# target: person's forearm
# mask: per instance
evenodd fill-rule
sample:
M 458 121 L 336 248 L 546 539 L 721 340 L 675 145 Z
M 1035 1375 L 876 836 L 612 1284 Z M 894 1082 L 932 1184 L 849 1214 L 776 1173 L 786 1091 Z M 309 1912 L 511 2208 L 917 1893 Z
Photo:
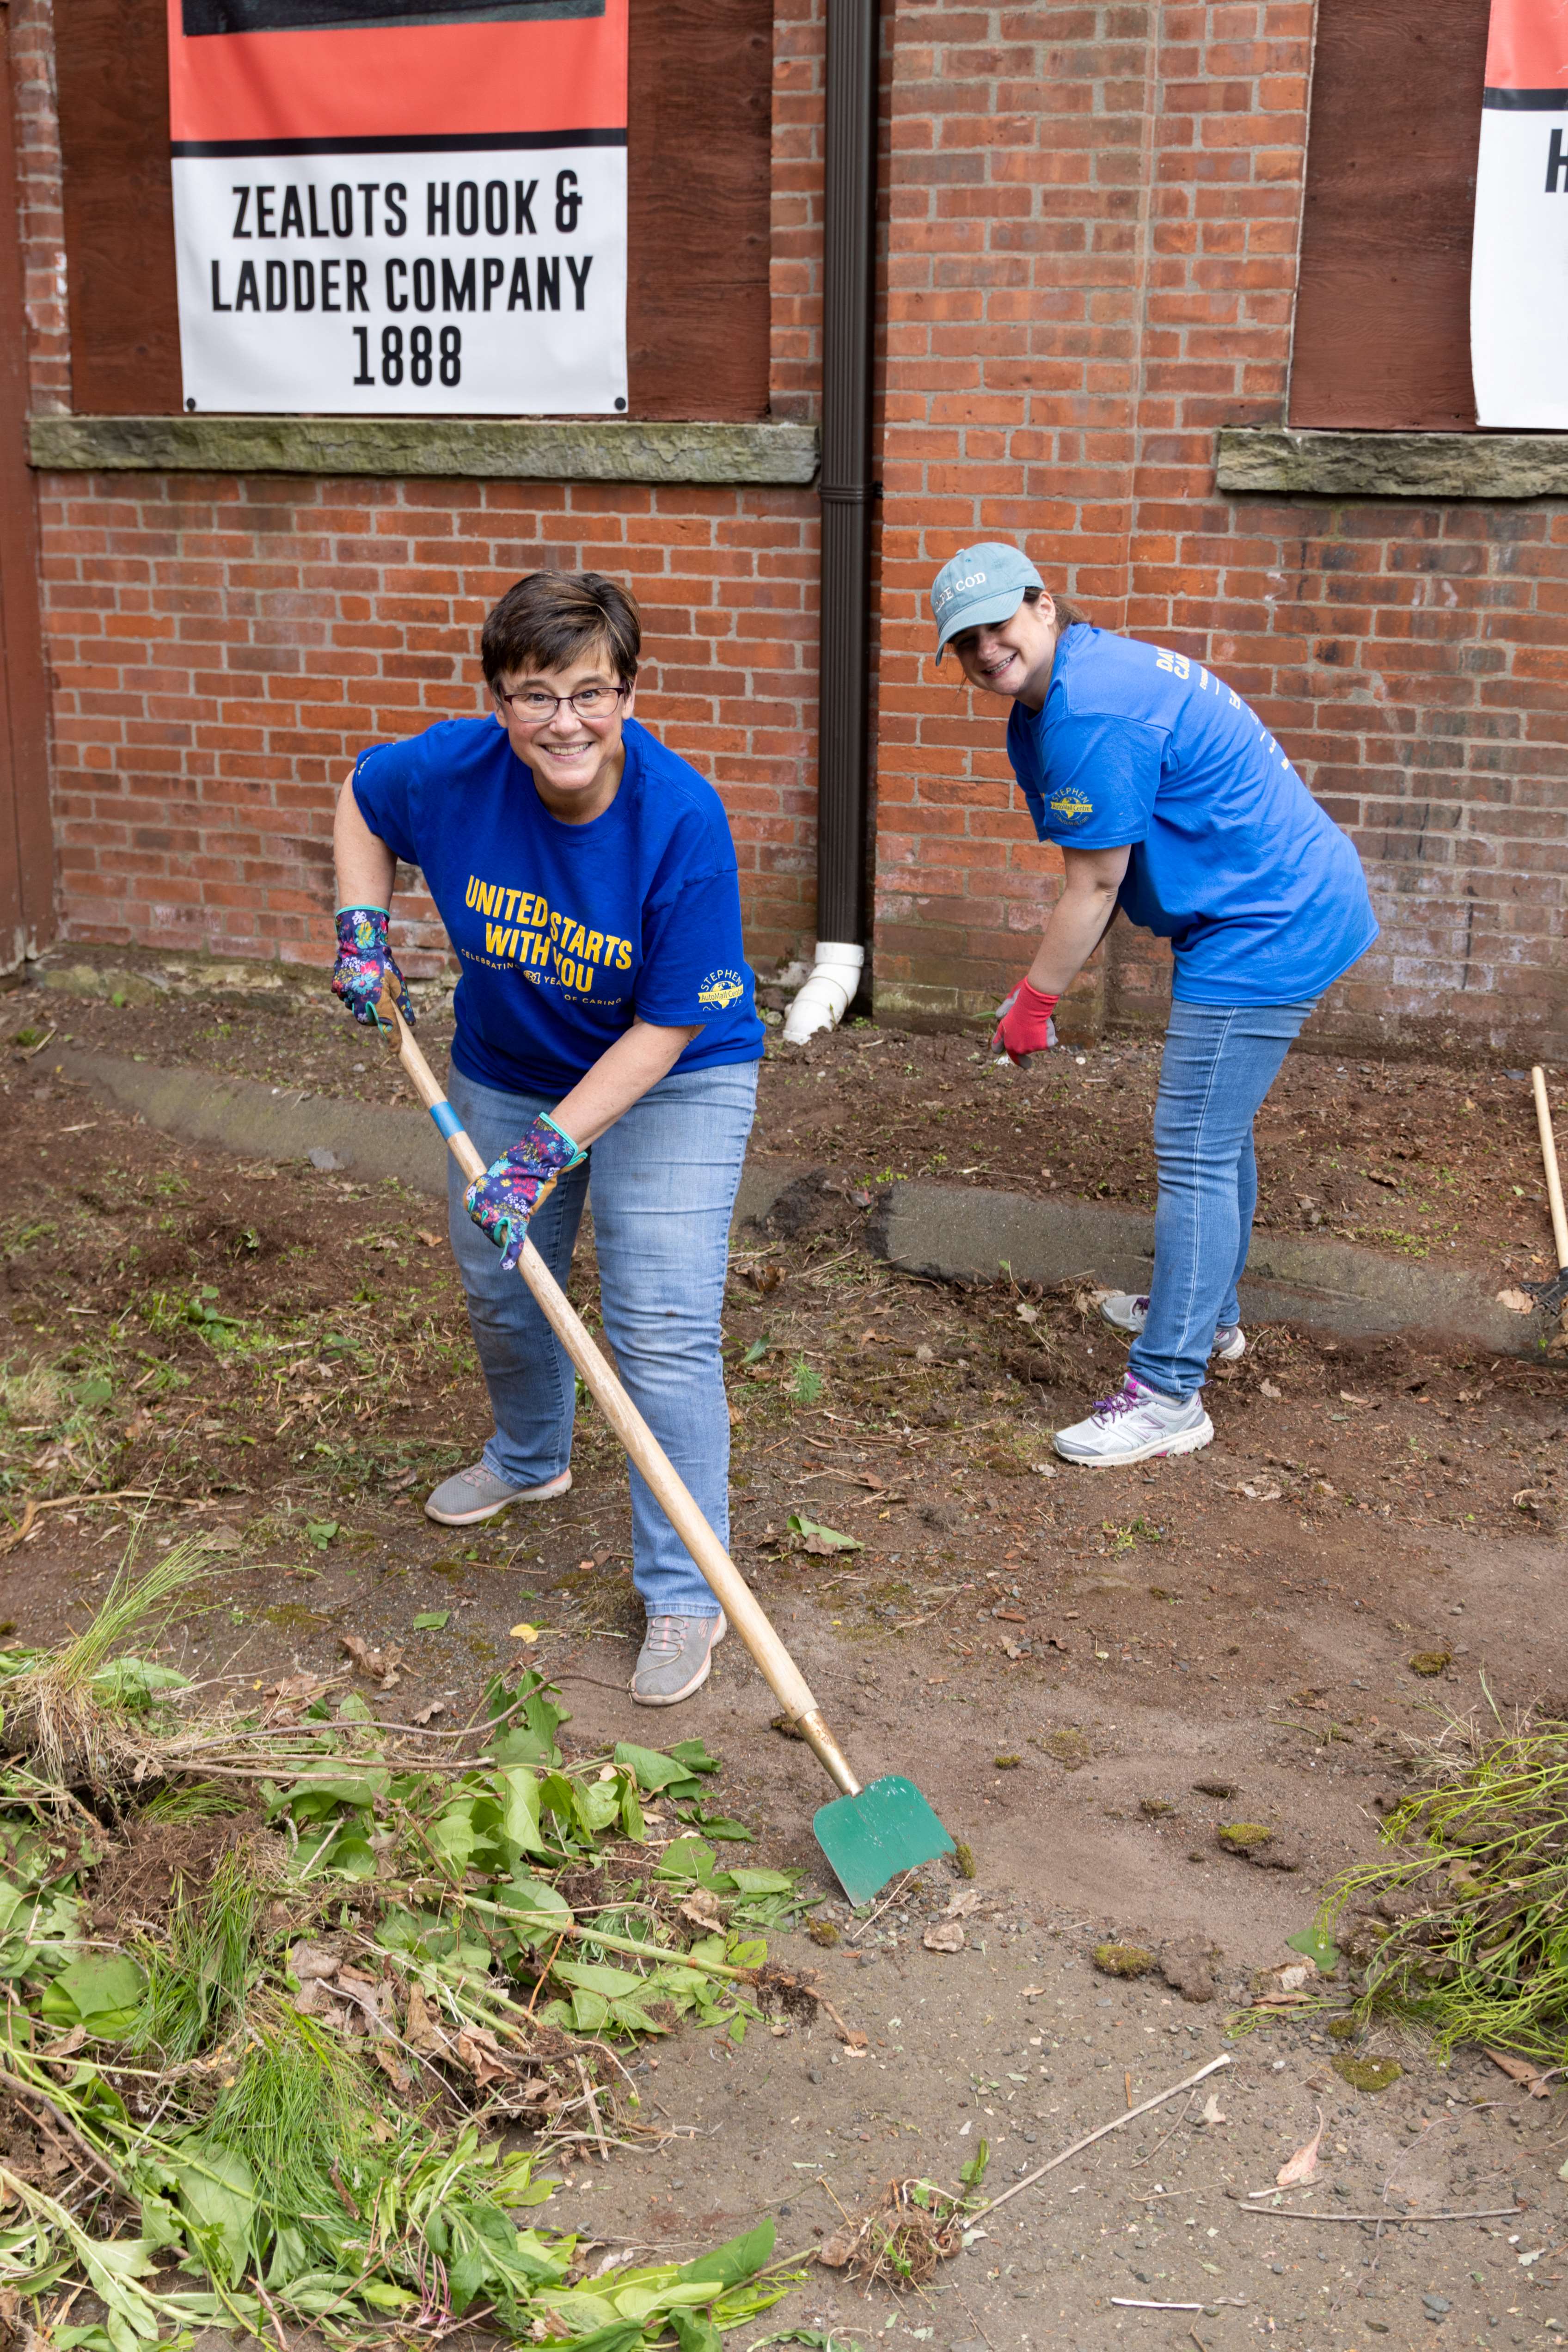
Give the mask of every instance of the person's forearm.
M 359 809 L 351 778 L 343 783 L 337 804 L 333 838 L 337 907 L 373 906 L 390 910 L 396 861 L 391 848 L 369 829 Z
M 1061 996 L 1068 989 L 1101 939 L 1117 905 L 1117 887 L 1090 880 L 1075 886 L 1070 881 L 1055 906 L 1027 977 L 1032 986 L 1045 994 Z
M 637 1021 L 589 1069 L 550 1114 L 556 1124 L 580 1146 L 587 1147 L 603 1134 L 672 1068 L 682 1050 L 701 1026 L 670 1028 Z

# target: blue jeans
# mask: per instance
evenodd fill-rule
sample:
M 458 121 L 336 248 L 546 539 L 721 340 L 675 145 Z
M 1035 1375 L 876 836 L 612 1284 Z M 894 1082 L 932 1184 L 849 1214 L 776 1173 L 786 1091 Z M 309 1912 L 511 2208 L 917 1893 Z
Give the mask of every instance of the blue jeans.
M 1169 1398 L 1184 1399 L 1202 1387 L 1216 1328 L 1240 1320 L 1237 1287 L 1247 1261 L 1258 1188 L 1252 1130 L 1254 1118 L 1313 1004 L 1222 1007 L 1175 1003 L 1167 1029 L 1153 1128 L 1158 1175 L 1154 1262 L 1147 1318 L 1129 1353 L 1129 1368 L 1142 1382 Z
M 721 1542 L 729 1546 L 729 1417 L 722 1374 L 721 1319 L 731 1213 L 754 1110 L 758 1066 L 750 1063 L 672 1073 L 649 1090 L 592 1147 L 589 1160 L 562 1178 L 530 1223 L 531 1237 L 556 1278 L 564 1285 L 585 1201 L 592 1200 L 604 1327 L 621 1380 Z M 519 1487 L 541 1485 L 569 1466 L 574 1418 L 575 1372 L 519 1273 L 502 1274 L 499 1253 L 463 1207 L 464 1178 L 448 1161 L 449 1232 L 496 1425 L 482 1459 L 496 1475 Z M 634 1581 L 648 1614 L 717 1615 L 719 1604 L 637 1471 L 632 1469 Z M 557 1097 L 493 1091 L 452 1070 L 449 1100 L 487 1164 L 501 1155 Z

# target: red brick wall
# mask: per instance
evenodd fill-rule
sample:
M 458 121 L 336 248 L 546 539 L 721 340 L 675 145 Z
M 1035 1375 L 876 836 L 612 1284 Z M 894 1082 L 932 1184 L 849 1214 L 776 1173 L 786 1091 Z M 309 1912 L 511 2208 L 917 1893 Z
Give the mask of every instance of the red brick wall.
M 926 588 L 941 561 L 980 536 L 1016 539 L 1101 623 L 1196 654 L 1251 699 L 1363 852 L 1384 933 L 1377 948 L 1333 994 L 1323 1023 L 1345 1034 L 1568 1045 L 1562 744 L 1568 726 L 1568 520 L 1558 507 L 1227 500 L 1213 491 L 1215 427 L 1279 421 L 1285 410 L 1312 13 L 1305 0 L 1241 0 L 1239 5 L 958 6 L 898 0 L 893 97 L 877 956 L 878 1001 L 887 1010 L 946 1020 L 987 1010 L 1027 961 L 1060 868 L 1034 838 L 1002 753 L 1003 710 L 931 664 Z M 1157 1016 L 1163 988 L 1163 951 L 1119 925 L 1108 964 L 1080 982 L 1079 1021 Z
M 1221 499 L 1214 490 L 1215 429 L 1285 415 L 1311 35 L 1310 1 L 883 1 L 885 254 L 879 333 L 876 991 L 885 1012 L 924 1019 L 976 1018 L 1026 963 L 1058 877 L 1033 837 L 1001 752 L 1003 714 L 931 665 L 925 589 L 941 561 L 976 536 L 1015 537 L 1100 620 L 1195 653 L 1254 701 L 1365 857 L 1384 935 L 1323 1016 L 1342 1032 L 1568 1048 L 1561 938 L 1568 906 L 1562 838 L 1568 590 L 1562 508 Z M 804 491 L 613 491 L 525 486 L 116 478 L 45 484 L 65 928 L 72 937 L 183 940 L 300 958 L 324 952 L 331 793 L 356 743 L 473 704 L 472 631 L 487 595 L 528 562 L 600 562 L 630 577 L 649 608 L 646 714 L 715 778 L 735 820 L 753 953 L 793 955 L 814 933 L 816 500 Z M 778 416 L 815 416 L 819 398 L 824 0 L 780 0 L 775 20 L 773 401 Z M 16 0 L 37 403 L 69 404 L 46 0 Z M 1071 1011 L 1081 1023 L 1158 1018 L 1163 952 L 1121 926 Z
M 481 707 L 476 635 L 488 603 L 521 572 L 540 564 L 602 569 L 629 582 L 643 606 L 646 657 L 637 713 L 715 782 L 735 830 L 750 953 L 766 965 L 809 949 L 814 921 L 817 505 L 806 491 L 114 474 L 43 478 L 44 597 L 53 677 L 59 928 L 64 937 L 319 961 L 331 953 L 330 826 L 336 789 L 357 748 Z M 815 406 L 820 245 L 821 0 L 788 0 L 777 16 L 774 379 L 777 414 L 808 415 Z M 48 0 L 17 0 L 36 407 L 70 405 Z M 434 962 L 443 943 L 432 909 L 405 897 L 399 911 Z
M 542 564 L 605 571 L 631 583 L 642 607 L 647 656 L 637 713 L 720 785 L 736 834 L 751 950 L 765 959 L 793 954 L 811 924 L 810 796 L 802 764 L 814 720 L 816 502 L 806 492 L 117 475 L 47 477 L 44 485 L 46 595 L 56 685 L 57 831 L 63 935 L 318 961 L 331 951 L 330 829 L 335 793 L 358 747 L 481 708 L 476 635 L 488 604 L 522 571 Z M 438 946 L 439 928 L 427 919 L 421 940 Z

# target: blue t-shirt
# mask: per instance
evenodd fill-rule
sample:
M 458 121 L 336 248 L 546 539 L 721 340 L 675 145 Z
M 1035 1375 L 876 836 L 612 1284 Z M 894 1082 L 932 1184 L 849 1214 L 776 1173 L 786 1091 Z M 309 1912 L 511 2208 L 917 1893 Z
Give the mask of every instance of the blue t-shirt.
M 1176 1001 L 1209 1005 L 1293 1003 L 1314 998 L 1365 952 L 1379 930 L 1353 844 L 1314 801 L 1262 722 L 1237 694 L 1189 657 L 1079 623 L 1059 640 L 1045 703 L 1038 714 L 1015 701 L 1007 730 L 1007 752 L 1041 839 L 1081 849 L 1132 847 L 1119 901 L 1133 922 L 1173 941 Z
M 633 719 L 625 723 L 625 770 L 614 802 L 595 820 L 573 825 L 552 815 L 494 719 L 442 721 L 414 739 L 362 752 L 353 773 L 355 798 L 367 825 L 399 858 L 420 868 L 462 969 L 455 1001 L 454 1065 L 474 1081 L 507 1092 L 565 1093 L 638 1016 L 659 1026 L 703 1025 L 674 1066 L 681 1070 L 759 1059 L 764 1036 L 742 948 L 737 864 L 724 809 L 713 787 Z

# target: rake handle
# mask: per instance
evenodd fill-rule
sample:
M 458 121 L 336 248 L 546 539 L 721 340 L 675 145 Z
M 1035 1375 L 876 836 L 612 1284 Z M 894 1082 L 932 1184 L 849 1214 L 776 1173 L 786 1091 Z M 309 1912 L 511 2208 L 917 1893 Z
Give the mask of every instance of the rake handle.
M 1543 1068 L 1539 1065 L 1532 1067 L 1531 1079 L 1553 1234 L 1558 1270 L 1568 1268 L 1568 1217 L 1565 1211 L 1552 1114 Z
M 847 1796 L 860 1794 L 859 1785 L 826 1726 L 809 1686 L 759 1603 L 609 1364 L 583 1324 L 531 1240 L 526 1238 L 518 1268 L 544 1316 L 624 1447 L 648 1486 L 781 1704 L 838 1789 Z M 468 1181 L 485 1175 L 486 1164 L 458 1119 L 390 993 L 384 991 L 377 1007 L 399 1061 Z

